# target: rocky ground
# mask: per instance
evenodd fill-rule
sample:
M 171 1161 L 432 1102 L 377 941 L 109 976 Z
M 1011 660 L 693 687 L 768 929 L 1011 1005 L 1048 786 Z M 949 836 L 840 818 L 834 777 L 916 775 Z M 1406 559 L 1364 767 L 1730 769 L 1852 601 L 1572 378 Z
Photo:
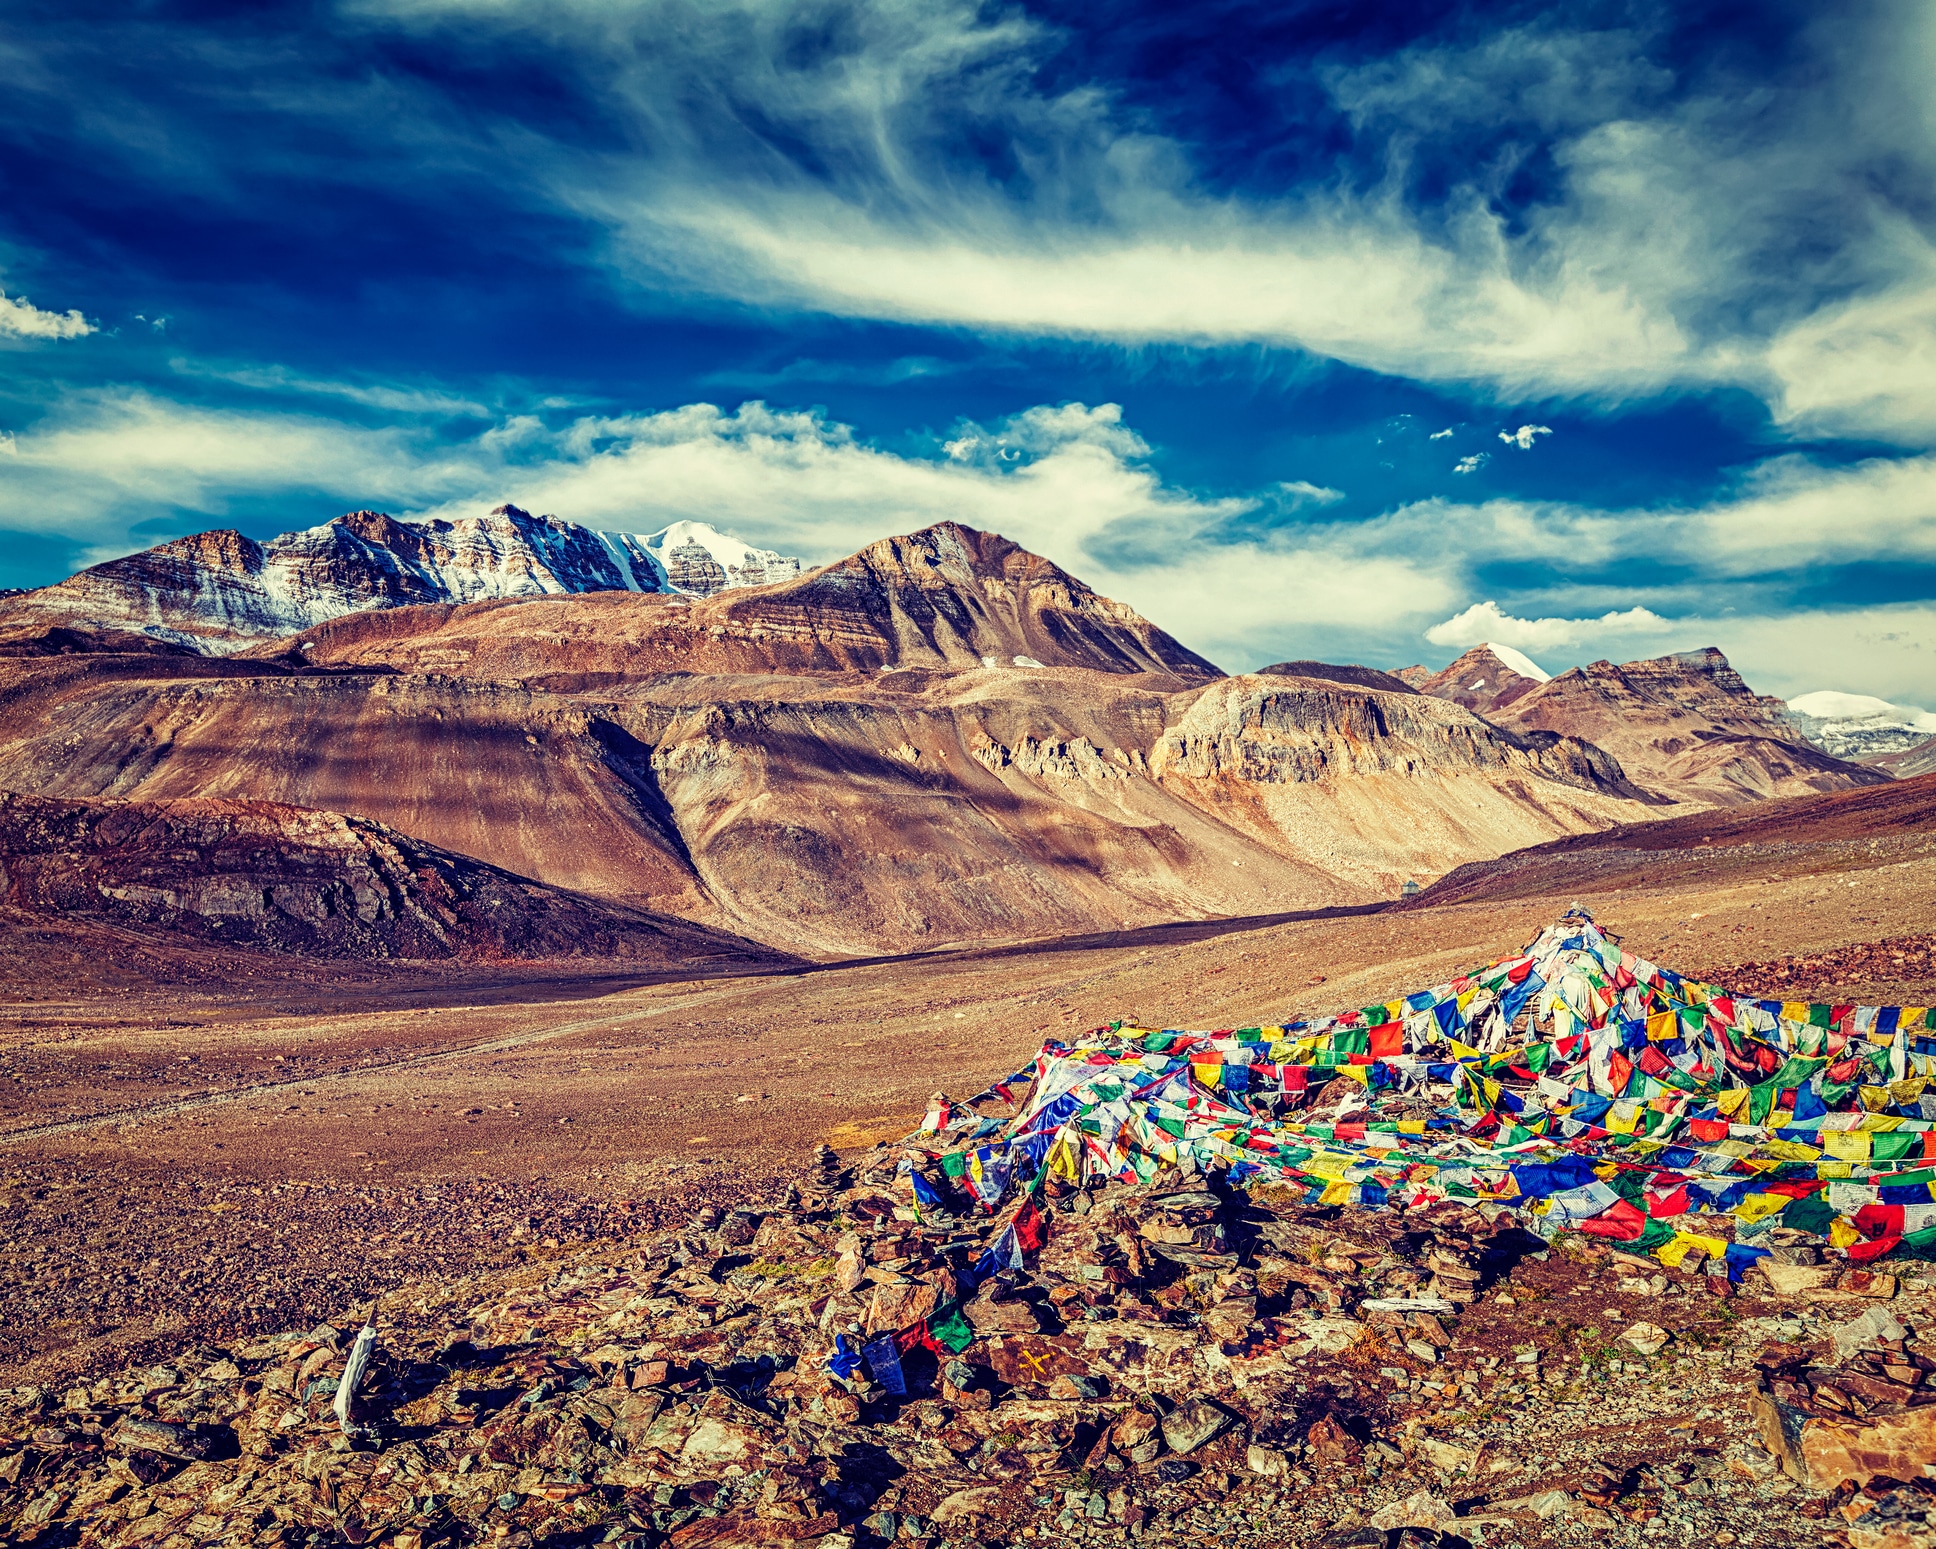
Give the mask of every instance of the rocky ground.
M 235 1343 L 185 1342 L 161 1360 L 60 1389 L 25 1385 L 0 1396 L 0 1517 L 14 1542 L 53 1545 L 523 1544 L 940 1546 L 1057 1542 L 1388 1544 L 1690 1542 L 1748 1546 L 1840 1541 L 1862 1549 L 1924 1543 L 1922 1487 L 1796 1484 L 1797 1464 L 1764 1448 L 1757 1407 L 1809 1380 L 1854 1415 L 1915 1415 L 1936 1350 L 1936 1282 L 1798 1265 L 1800 1292 L 1669 1272 L 1579 1238 L 1543 1243 L 1500 1215 L 1444 1205 L 1417 1217 L 1347 1214 L 1225 1194 L 1213 1180 L 1175 1177 L 1052 1197 L 1040 1252 L 962 1299 L 961 1337 L 837 1379 L 826 1368 L 838 1335 L 859 1344 L 955 1301 L 1000 1220 L 943 1215 L 916 1222 L 894 1183 L 895 1148 L 881 1147 L 844 1172 L 833 1158 L 757 1205 L 702 1208 L 688 1221 L 510 1268 L 419 1282 L 368 1308 L 378 1345 L 344 1421 L 335 1408 L 362 1312 Z M 1172 1250 L 1177 1217 L 1215 1221 L 1224 1253 Z

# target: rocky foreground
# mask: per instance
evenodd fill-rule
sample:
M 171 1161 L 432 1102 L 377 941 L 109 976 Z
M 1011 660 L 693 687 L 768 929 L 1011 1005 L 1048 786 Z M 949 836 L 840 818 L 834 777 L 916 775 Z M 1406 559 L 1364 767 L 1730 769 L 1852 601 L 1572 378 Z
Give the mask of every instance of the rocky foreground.
M 1371 1545 L 1609 1541 L 1904 1549 L 1936 1540 L 1923 1520 L 1936 1453 L 1936 1280 L 1820 1265 L 1808 1246 L 1783 1247 L 1744 1283 L 1670 1271 L 1570 1234 L 1542 1242 L 1501 1212 L 1442 1205 L 1409 1214 L 1347 1212 L 1227 1193 L 1217 1180 L 1168 1172 L 1146 1186 L 1049 1191 L 1041 1217 L 915 1216 L 885 1147 L 843 1169 L 830 1152 L 767 1208 L 704 1209 L 687 1225 L 517 1268 L 433 1281 L 437 1245 L 424 1243 L 426 1277 L 370 1309 L 376 1351 L 351 1395 L 339 1391 L 365 1309 L 228 1349 L 203 1347 L 67 1389 L 0 1392 L 0 1525 L 8 1542 L 48 1545 L 360 1544 L 639 1545 L 965 1546 L 1030 1541 Z M 976 1285 L 996 1242 L 1042 1241 Z

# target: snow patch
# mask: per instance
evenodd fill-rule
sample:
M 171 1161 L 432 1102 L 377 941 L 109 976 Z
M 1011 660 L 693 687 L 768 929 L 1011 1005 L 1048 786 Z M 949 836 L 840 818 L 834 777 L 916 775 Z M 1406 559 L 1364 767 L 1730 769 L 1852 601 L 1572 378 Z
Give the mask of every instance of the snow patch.
M 1486 647 L 1498 660 L 1514 672 L 1538 682 L 1550 681 L 1550 675 L 1528 657 L 1514 648 L 1493 642 L 1487 642 Z

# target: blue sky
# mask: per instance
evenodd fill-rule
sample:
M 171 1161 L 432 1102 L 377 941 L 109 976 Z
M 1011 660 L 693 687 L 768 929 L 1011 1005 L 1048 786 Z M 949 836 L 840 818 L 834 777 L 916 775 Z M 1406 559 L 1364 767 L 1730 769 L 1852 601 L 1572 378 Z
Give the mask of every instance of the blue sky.
M 1936 693 L 1936 12 L 1930 5 L 1744 6 L 977 5 L 964 0 L 349 0 L 291 5 L 22 3 L 0 18 L 0 584 L 43 585 L 84 564 L 213 525 L 267 536 L 365 505 L 407 514 L 478 512 L 504 499 L 610 529 L 695 517 L 817 561 L 946 516 L 1004 531 L 1134 606 L 1232 670 L 1299 655 L 1399 666 L 1498 638 L 1552 667 L 1717 643 L 1767 692 L 1837 688 L 1927 704 Z

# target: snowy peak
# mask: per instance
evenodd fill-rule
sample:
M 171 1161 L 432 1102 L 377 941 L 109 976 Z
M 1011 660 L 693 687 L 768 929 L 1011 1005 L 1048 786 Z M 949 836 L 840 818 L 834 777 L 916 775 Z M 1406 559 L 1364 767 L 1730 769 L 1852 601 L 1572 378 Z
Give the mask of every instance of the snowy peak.
M 1908 750 L 1936 736 L 1936 715 L 1918 707 L 1900 705 L 1872 696 L 1825 690 L 1802 695 L 1787 702 L 1785 716 L 1808 740 L 1837 757 L 1870 763 Z
M 770 550 L 753 547 L 704 523 L 681 520 L 641 540 L 625 534 L 601 534 L 610 542 L 640 543 L 666 589 L 707 597 L 732 587 L 765 585 L 797 578 L 802 572 L 802 561 Z
M 362 509 L 260 544 L 232 530 L 198 534 L 99 566 L 3 605 L 11 631 L 65 625 L 126 630 L 219 652 L 294 633 L 347 614 L 400 606 L 612 591 L 685 592 L 700 596 L 799 576 L 801 561 L 747 544 L 702 523 L 681 521 L 655 533 L 603 532 L 507 504 L 478 517 L 401 520 L 382 512 Z
M 1452 701 L 1479 714 L 1487 716 L 1548 681 L 1550 676 L 1524 655 L 1511 648 L 1484 643 L 1469 650 L 1439 673 L 1414 676 L 1418 669 L 1409 669 L 1401 676 L 1423 694 Z
M 1511 647 L 1488 641 L 1484 647 L 1500 662 L 1516 674 L 1540 682 L 1549 681 L 1551 676 L 1528 657 Z

